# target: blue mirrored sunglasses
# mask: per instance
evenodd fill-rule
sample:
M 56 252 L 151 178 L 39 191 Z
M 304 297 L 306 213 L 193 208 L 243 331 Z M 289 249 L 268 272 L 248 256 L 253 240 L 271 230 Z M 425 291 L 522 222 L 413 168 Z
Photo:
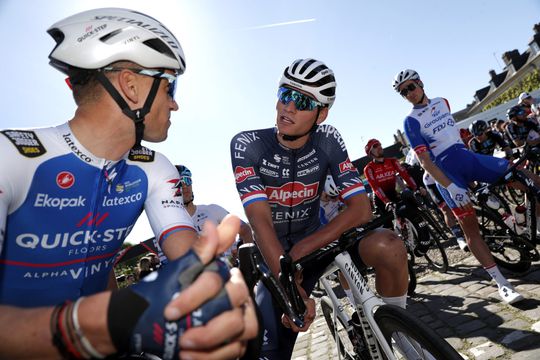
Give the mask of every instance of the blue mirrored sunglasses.
M 175 100 L 174 99 L 175 94 L 177 86 L 177 80 L 178 76 L 167 73 L 163 71 L 156 70 L 150 69 L 128 68 L 116 67 L 106 67 L 102 69 L 105 71 L 115 71 L 128 70 L 140 75 L 147 76 L 158 79 L 163 79 L 167 80 L 169 84 L 167 92 L 171 99 Z
M 284 87 L 279 87 L 277 95 L 279 100 L 282 104 L 286 105 L 293 101 L 297 110 L 302 111 L 306 110 L 311 111 L 319 106 L 323 107 L 323 104 L 313 99 L 306 95 L 294 90 Z
M 185 176 L 181 176 L 179 181 L 183 184 L 187 186 L 191 186 L 192 185 L 192 181 L 191 177 Z

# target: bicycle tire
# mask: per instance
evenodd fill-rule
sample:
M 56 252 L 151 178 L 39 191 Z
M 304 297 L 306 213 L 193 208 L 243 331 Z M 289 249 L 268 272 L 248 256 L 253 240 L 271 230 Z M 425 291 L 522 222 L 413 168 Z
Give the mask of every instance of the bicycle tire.
M 392 337 L 396 332 L 400 333 L 413 340 L 431 355 L 430 359 L 445 360 L 461 360 L 463 359 L 455 349 L 447 342 L 409 312 L 399 307 L 392 305 L 382 305 L 376 311 L 374 317 L 386 340 L 392 349 L 397 348 L 397 343 L 392 341 Z M 420 359 L 425 358 L 417 353 L 414 359 Z M 411 359 L 405 356 L 403 359 Z
M 526 240 L 509 230 L 507 226 L 502 219 L 499 213 L 495 213 L 489 209 L 475 207 L 479 220 L 479 224 L 481 235 L 488 246 L 494 258 L 496 264 L 514 273 L 522 273 L 527 271 L 531 266 L 531 258 L 539 256 L 536 248 Z
M 445 232 L 431 215 L 431 214 L 426 212 L 426 210 L 422 210 L 422 214 L 423 218 L 427 221 L 430 235 L 430 240 L 431 244 L 424 256 L 429 265 L 439 272 L 445 273 L 448 271 L 449 263 L 447 255 L 445 250 L 439 238 L 442 238 L 448 241 L 448 237 Z
M 341 356 L 341 358 L 351 360 L 365 360 L 369 359 L 369 354 L 367 357 L 357 353 L 360 352 L 356 344 L 363 343 L 362 334 L 358 333 L 355 330 L 347 331 L 348 325 L 343 323 L 343 319 L 336 317 L 339 323 L 338 326 L 338 344 L 336 344 L 338 350 Z M 336 328 L 334 324 L 333 317 L 334 306 L 331 300 L 328 296 L 323 296 L 321 299 L 321 309 L 327 325 L 334 340 L 336 339 Z
M 410 251 L 408 251 L 408 259 L 407 263 L 409 276 L 408 288 L 407 293 L 409 296 L 413 296 L 415 293 L 415 291 L 417 284 L 416 272 L 414 266 L 415 263 L 414 258 L 415 260 L 415 255 Z

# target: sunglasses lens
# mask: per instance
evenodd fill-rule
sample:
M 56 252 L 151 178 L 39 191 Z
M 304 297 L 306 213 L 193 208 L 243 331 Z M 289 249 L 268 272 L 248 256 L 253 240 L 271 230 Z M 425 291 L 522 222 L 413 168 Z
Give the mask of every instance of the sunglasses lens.
M 404 96 L 404 97 L 408 95 L 408 93 L 414 91 L 416 89 L 416 85 L 411 83 L 412 84 L 410 84 L 400 92 L 400 95 Z
M 184 176 L 180 178 L 180 182 L 185 185 L 188 186 L 192 185 L 192 179 L 190 177 Z
M 174 99 L 176 91 L 177 81 L 178 80 L 175 80 L 169 83 L 168 94 L 171 98 L 172 99 Z
M 294 101 L 295 106 L 298 111 L 302 111 L 307 110 L 311 111 L 317 107 L 317 103 L 313 100 L 307 96 L 301 93 L 287 88 L 281 87 L 278 91 L 278 97 L 279 101 L 285 105 L 289 104 L 292 101 Z

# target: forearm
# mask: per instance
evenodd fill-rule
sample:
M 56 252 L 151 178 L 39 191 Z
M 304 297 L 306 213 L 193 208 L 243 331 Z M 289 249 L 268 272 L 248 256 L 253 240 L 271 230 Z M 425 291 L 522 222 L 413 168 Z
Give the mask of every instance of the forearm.
M 52 342 L 52 335 L 50 329 L 51 315 L 53 311 L 52 307 L 45 307 L 26 309 L 8 306 L 0 306 L 0 354 L 0 358 L 7 359 L 58 359 L 62 358 Z M 107 327 L 107 310 L 110 293 L 106 292 L 85 299 L 81 302 L 78 313 L 81 329 L 94 348 L 103 354 L 113 354 L 115 350 L 110 339 Z
M 334 241 L 340 237 L 342 233 L 352 228 L 366 223 L 372 220 L 373 216 L 368 197 L 364 194 L 355 196 L 353 200 L 347 202 L 347 207 L 334 218 L 326 225 L 319 230 L 307 237 L 303 239 L 294 247 L 294 251 L 291 251 L 291 257 L 296 260 L 317 250 Z
M 263 221 L 257 220 L 254 222 L 250 221 L 256 235 L 255 241 L 270 269 L 275 276 L 279 275 L 280 270 L 279 257 L 284 254 L 284 250 L 275 233 L 272 222 L 269 223 L 263 219 Z
M 243 243 L 253 243 L 252 229 L 251 229 L 250 225 L 246 224 L 247 223 L 242 223 L 240 228 L 239 235 L 240 237 L 243 241 Z
M 186 253 L 193 245 L 199 236 L 194 231 L 188 230 L 184 230 L 170 234 L 163 244 L 162 249 L 165 254 L 169 260 L 173 260 L 178 258 Z
M 446 176 L 438 166 L 432 162 L 427 153 L 419 154 L 419 158 L 421 166 L 435 179 L 435 181 L 442 185 L 442 186 L 447 187 L 452 183 L 450 179 Z

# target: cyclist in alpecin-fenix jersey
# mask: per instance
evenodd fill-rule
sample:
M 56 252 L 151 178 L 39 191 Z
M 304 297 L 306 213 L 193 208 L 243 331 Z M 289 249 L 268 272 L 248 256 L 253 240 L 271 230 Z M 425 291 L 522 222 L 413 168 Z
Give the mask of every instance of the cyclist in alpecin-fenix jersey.
M 50 64 L 67 75 L 77 107 L 73 119 L 59 126 L 32 130 L 5 130 L 0 133 L 0 334 L 0 359 L 98 359 L 145 353 L 176 360 L 181 356 L 236 358 L 244 353 L 246 339 L 255 335 L 257 326 L 247 289 L 238 273 L 228 271 L 225 265 L 211 259 L 233 241 L 238 219 L 226 219 L 218 230 L 209 226 L 207 235 L 198 237 L 177 193 L 178 173 L 172 164 L 162 155 L 140 146 L 141 140 L 159 142 L 166 139 L 172 112 L 179 110 L 174 95 L 177 77 L 185 71 L 185 59 L 179 42 L 160 22 L 142 13 L 126 9 L 106 8 L 86 11 L 56 22 L 48 31 L 57 43 L 49 56 Z M 174 260 L 137 284 L 125 289 L 105 291 L 115 255 L 144 207 L 163 252 Z M 201 332 L 220 334 L 201 341 Z
M 467 149 L 461 138 L 447 100 L 443 98 L 428 98 L 423 90 L 424 85 L 416 71 L 407 69 L 398 73 L 395 77 L 392 84 L 395 91 L 412 104 L 413 108 L 404 121 L 404 129 L 411 146 L 415 150 L 421 165 L 436 181 L 440 191 L 448 205 L 457 217 L 466 237 L 469 248 L 476 258 L 497 284 L 500 297 L 506 302 L 511 304 L 524 299 L 515 289 L 501 273 L 480 233 L 477 217 L 467 193 L 469 184 L 475 181 L 491 183 L 497 180 L 509 166 L 508 160 L 475 153 Z
M 287 252 L 293 261 L 334 241 L 346 230 L 370 220 L 372 216 L 368 198 L 356 169 L 349 160 L 344 142 L 338 131 L 330 125 L 320 125 L 326 118 L 335 98 L 335 79 L 332 71 L 322 62 L 312 59 L 298 59 L 286 68 L 279 83 L 276 128 L 272 128 L 242 132 L 231 140 L 231 158 L 237 186 L 248 220 L 254 231 L 256 243 L 275 276 L 280 272 L 279 257 Z M 407 276 L 406 252 L 403 244 L 393 232 L 381 228 L 367 236 L 351 251 L 358 261 L 358 251 L 362 260 L 376 270 L 378 292 L 390 303 L 404 305 L 406 300 Z M 261 359 L 290 359 L 298 331 L 306 331 L 315 316 L 314 301 L 307 298 L 327 264 L 317 264 L 317 268 L 303 269 L 302 276 L 297 277 L 297 285 L 306 303 L 305 326 L 300 329 L 293 324 L 274 307 L 268 291 L 259 283 L 256 292 L 256 299 L 262 311 L 265 334 Z M 332 176 L 346 205 L 345 209 L 321 229 L 319 215 L 319 200 L 328 172 Z

